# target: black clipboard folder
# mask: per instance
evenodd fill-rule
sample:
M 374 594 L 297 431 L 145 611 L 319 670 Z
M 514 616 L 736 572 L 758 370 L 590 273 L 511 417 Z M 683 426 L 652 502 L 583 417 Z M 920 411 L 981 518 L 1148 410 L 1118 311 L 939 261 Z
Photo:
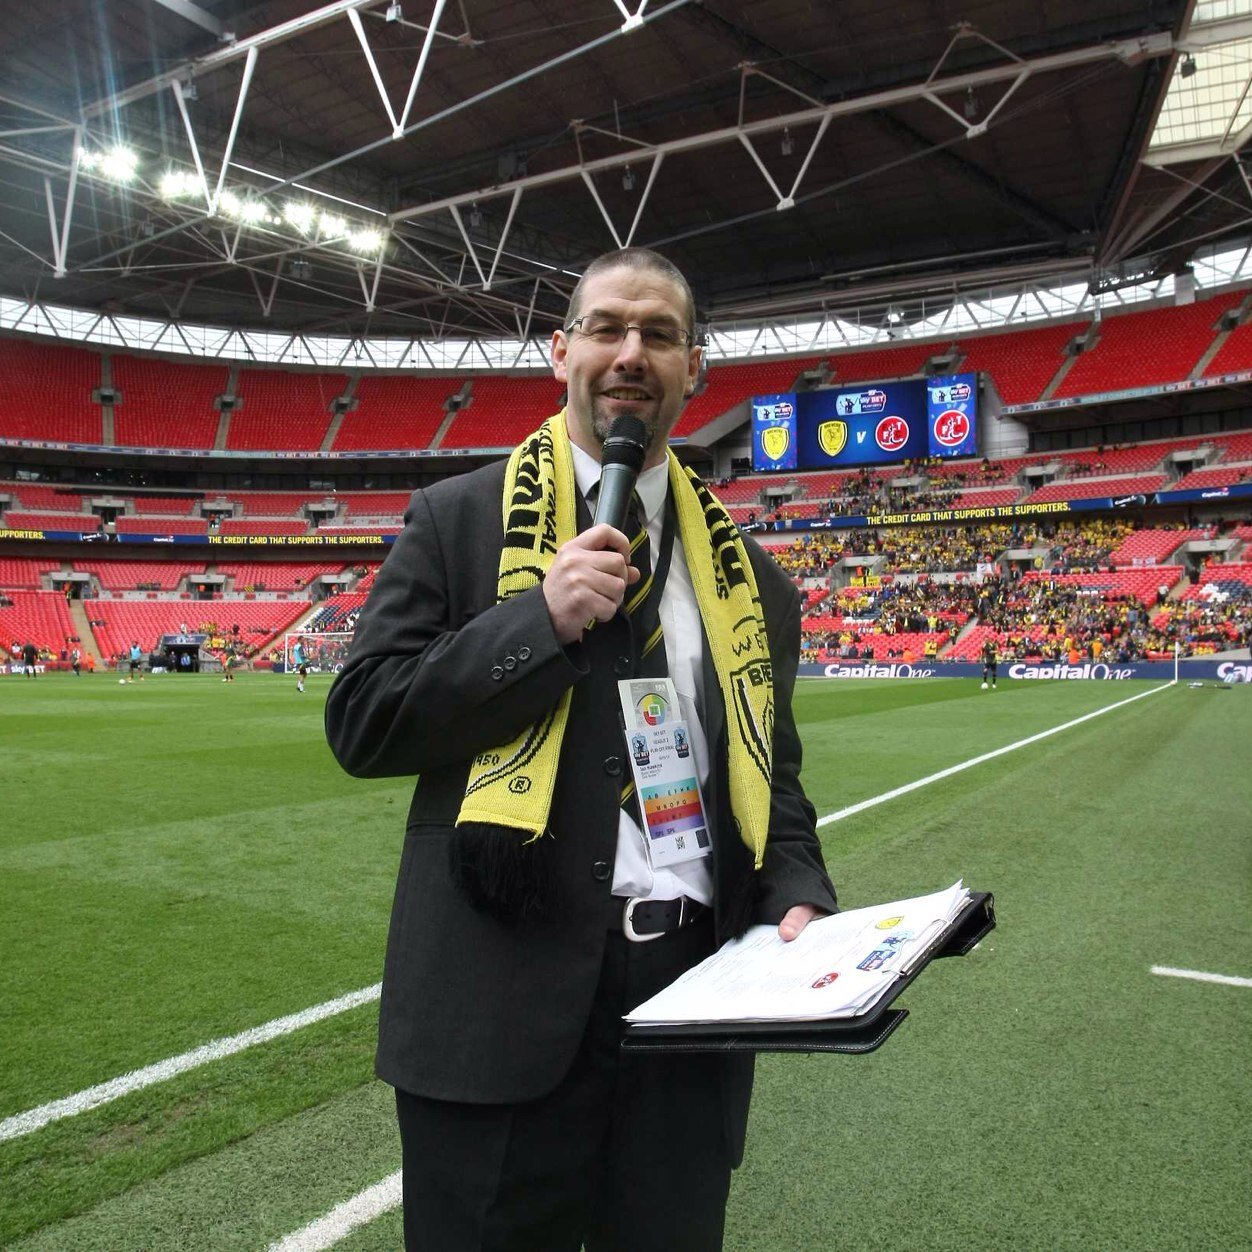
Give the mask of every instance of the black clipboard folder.
M 692 1023 L 677 1025 L 628 1025 L 621 1046 L 624 1051 L 637 1052 L 693 1053 L 724 1052 L 866 1053 L 878 1049 L 908 1015 L 908 1010 L 892 1008 L 892 1003 L 935 958 L 966 955 L 996 924 L 992 893 L 973 893 L 968 904 L 938 937 L 932 947 L 907 974 L 898 979 L 869 1013 L 858 1017 L 790 1022 Z

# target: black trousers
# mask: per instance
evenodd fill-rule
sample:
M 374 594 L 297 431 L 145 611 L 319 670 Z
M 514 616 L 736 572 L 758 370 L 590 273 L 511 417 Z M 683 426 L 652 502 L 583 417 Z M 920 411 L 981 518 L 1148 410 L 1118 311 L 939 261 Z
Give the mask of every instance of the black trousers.
M 709 1055 L 638 1055 L 620 1052 L 621 1017 L 713 949 L 712 922 L 707 919 L 642 945 L 611 932 L 591 1017 L 572 1068 L 555 1090 L 539 1100 L 510 1105 L 473 1105 L 432 1100 L 397 1090 L 397 1109 L 403 1149 L 404 1228 L 407 1252 L 579 1252 L 711 1252 L 721 1250 L 731 1167 L 737 1164 L 751 1084 L 751 1058 Z

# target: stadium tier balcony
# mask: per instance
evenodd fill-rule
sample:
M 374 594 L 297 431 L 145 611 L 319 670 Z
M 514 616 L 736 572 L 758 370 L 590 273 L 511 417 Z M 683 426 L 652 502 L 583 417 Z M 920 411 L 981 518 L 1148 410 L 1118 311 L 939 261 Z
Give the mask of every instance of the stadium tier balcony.
M 1204 377 L 1210 377 L 1225 374 L 1252 370 L 1252 322 L 1246 322 L 1229 333 L 1222 346 L 1205 368 Z
M 101 655 L 107 658 L 126 652 L 135 639 L 146 652 L 155 646 L 162 635 L 177 633 L 183 621 L 196 633 L 213 624 L 222 635 L 238 623 L 245 651 L 250 655 L 261 651 L 297 621 L 310 607 L 308 600 L 188 602 L 180 599 L 158 600 L 97 600 L 82 601 L 88 619 L 94 623 L 92 629 Z
M 345 414 L 332 446 L 337 451 L 424 449 L 428 447 L 446 416 L 445 402 L 462 389 L 464 379 L 450 377 L 382 376 L 363 373 L 353 391 L 357 407 Z
M 223 490 L 205 501 L 210 507 L 218 498 L 242 506 L 243 516 L 288 517 L 298 515 L 306 504 L 319 503 L 328 497 L 326 493 L 309 492 L 272 492 L 237 490 Z
M 764 357 L 758 361 L 746 364 L 726 364 L 710 365 L 706 376 L 704 390 L 689 400 L 674 429 L 674 436 L 681 437 L 688 436 L 708 423 L 753 396 L 792 391 L 801 374 L 821 363 L 818 357 L 780 359 Z
M 249 518 L 224 518 L 219 525 L 219 533 L 223 535 L 303 535 L 311 532 L 308 521 L 286 518 L 247 517 Z
M 1019 487 L 1011 486 L 999 488 L 990 488 L 962 491 L 953 499 L 951 507 L 960 509 L 993 507 L 1014 504 L 1023 493 Z
M 325 600 L 303 629 L 310 632 L 331 632 L 349 629 L 349 624 L 364 605 L 368 597 L 368 592 L 356 590 L 336 595 Z
M 333 402 L 346 391 L 348 378 L 342 373 L 297 373 L 278 370 L 244 369 L 239 372 L 235 390 L 244 405 L 231 414 L 226 446 L 230 450 L 311 451 L 320 449 L 330 426 Z
M 100 405 L 92 401 L 92 392 L 102 387 L 102 358 L 96 352 L 57 343 L 39 343 L 0 338 L 0 375 L 5 381 L 5 399 L 0 424 L 0 434 L 7 438 L 98 444 L 103 442 L 103 420 Z
M 6 599 L 12 601 L 10 605 L 0 606 L 0 648 L 10 652 L 14 643 L 23 644 L 29 640 L 41 649 L 46 649 L 58 655 L 68 639 L 77 633 L 63 594 L 58 591 L 6 589 Z
M 1064 468 L 1062 472 L 1069 476 L 1093 475 L 1100 476 L 1123 473 L 1140 473 L 1159 469 L 1165 456 L 1170 452 L 1194 445 L 1194 440 L 1169 440 L 1115 447 L 1099 447 L 1055 453 L 1055 457 Z
M 230 372 L 225 364 L 187 364 L 170 362 L 151 357 L 114 354 L 111 364 L 113 386 L 120 394 L 122 401 L 114 406 L 114 442 L 119 445 L 164 448 L 213 449 L 221 416 L 213 402 L 226 392 Z
M 372 587 L 376 578 L 380 565 L 378 564 L 367 564 L 365 567 L 367 571 L 359 580 L 353 590 L 357 592 L 367 593 Z
M 1222 458 L 1223 463 L 1252 461 L 1252 431 L 1208 436 L 1204 440 L 1222 449 Z
M 85 500 L 81 490 L 26 482 L 6 482 L 1 485 L 3 490 L 15 500 L 15 506 L 28 511 L 42 511 L 62 513 L 73 512 L 82 512 L 85 506 Z
M 120 493 L 112 491 L 94 493 L 118 496 L 128 501 L 133 505 L 135 513 L 143 515 L 164 514 L 176 516 L 184 516 L 191 515 L 194 507 L 199 503 L 202 495 L 165 497 L 149 496 L 132 496 L 128 493 Z
M 233 579 L 233 591 L 259 590 L 289 594 L 303 594 L 304 590 L 314 580 L 324 574 L 337 574 L 343 571 L 343 562 L 234 562 L 218 561 L 216 571 Z M 224 614 L 228 611 L 224 608 L 220 611 Z
M 32 557 L 0 557 L 0 590 L 38 590 L 43 588 L 42 575 L 61 572 L 61 562 L 57 561 Z M 0 633 L 0 641 L 4 637 Z
M 1244 292 L 1229 292 L 1191 305 L 1110 315 L 1103 319 L 1096 347 L 1078 357 L 1054 394 L 1057 398 L 1116 391 L 1186 379 L 1218 334 L 1217 324 L 1222 314 L 1242 301 Z
M 513 447 L 561 408 L 564 385 L 550 375 L 517 377 L 483 376 L 474 378 L 471 385 L 471 404 L 456 414 L 440 442 L 440 449 Z
M 1134 596 L 1147 605 L 1155 603 L 1160 585 L 1172 587 L 1183 577 L 1183 567 L 1178 565 L 1160 565 L 1156 566 L 1110 571 L 1089 571 L 1065 574 L 1053 574 L 1041 571 L 1029 571 L 1022 577 L 1023 584 L 1043 581 L 1061 585 L 1073 585 L 1098 591 L 1106 599 Z
M 182 578 L 205 572 L 205 561 L 188 562 L 84 558 L 77 558 L 71 565 L 75 571 L 94 575 L 103 590 L 114 592 L 134 591 L 142 587 L 168 592 L 175 590 Z
M 95 532 L 99 523 L 99 518 L 89 513 L 69 513 L 27 512 L 20 510 L 7 510 L 3 516 L 3 525 L 12 530 L 53 530 L 81 532 Z
M 1110 562 L 1117 566 L 1130 566 L 1164 564 L 1170 556 L 1186 543 L 1207 538 L 1210 532 L 1202 528 L 1186 529 L 1143 528 L 1130 534 L 1110 555 Z
M 1252 463 L 1229 465 L 1225 465 L 1191 471 L 1169 487 L 1170 491 L 1177 490 L 1206 489 L 1232 485 L 1252 478 Z
M 959 366 L 960 372 L 983 372 L 991 374 L 1003 404 L 1014 405 L 1037 401 L 1065 360 L 1064 349 L 1086 326 L 1086 322 L 1071 322 L 962 340 L 959 346 L 964 358 Z
M 1138 494 L 1150 494 L 1166 488 L 1167 480 L 1163 474 L 1118 477 L 1068 479 L 1050 483 L 1032 493 L 1025 502 L 1032 504 L 1069 500 L 1105 497 L 1120 497 Z
M 860 651 L 867 643 L 873 650 L 873 659 L 877 662 L 896 660 L 918 661 L 924 658 L 926 643 L 933 641 L 937 651 L 949 642 L 946 632 L 917 632 L 883 633 L 875 631 L 871 628 L 847 626 L 846 633 L 860 637 L 849 641 Z M 840 659 L 837 654 L 838 643 L 833 647 L 822 649 L 818 657 L 830 661 Z M 816 646 L 811 635 L 806 641 L 809 646 Z M 848 659 L 846 663 L 855 664 L 857 659 Z
M 143 534 L 172 534 L 207 535 L 207 520 L 203 518 L 181 517 L 162 514 L 153 516 L 125 515 L 117 517 L 115 525 L 118 533 Z
M 1252 591 L 1252 563 L 1233 562 L 1229 563 L 1214 562 L 1204 567 L 1197 582 L 1188 589 L 1181 598 L 1187 600 L 1211 598 L 1213 588 L 1228 595 L 1237 596 Z
M 891 347 L 883 347 L 860 350 L 855 349 L 830 355 L 828 361 L 834 372 L 830 386 L 837 388 L 846 383 L 869 382 L 907 377 L 921 373 L 923 365 L 932 355 L 941 350 L 941 345 L 930 343 L 920 344 L 910 342 Z
M 352 518 L 365 517 L 376 518 L 389 517 L 402 519 L 413 493 L 406 491 L 400 492 L 340 492 L 336 498 L 347 505 L 347 517 Z

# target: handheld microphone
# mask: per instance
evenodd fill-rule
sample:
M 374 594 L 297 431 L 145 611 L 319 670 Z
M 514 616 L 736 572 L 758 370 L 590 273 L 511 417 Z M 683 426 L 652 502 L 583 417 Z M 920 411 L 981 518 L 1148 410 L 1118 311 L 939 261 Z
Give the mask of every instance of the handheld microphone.
M 638 418 L 623 414 L 615 420 L 604 443 L 601 463 L 602 469 L 594 524 L 607 523 L 619 531 L 623 530 L 627 511 L 637 478 L 646 458 L 647 444 L 647 432 L 644 423 Z

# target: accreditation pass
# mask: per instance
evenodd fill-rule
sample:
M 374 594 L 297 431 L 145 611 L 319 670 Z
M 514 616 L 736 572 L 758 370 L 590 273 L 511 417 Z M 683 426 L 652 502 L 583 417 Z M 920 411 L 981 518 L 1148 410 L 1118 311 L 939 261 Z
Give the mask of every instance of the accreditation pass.
M 621 680 L 618 685 L 631 770 L 644 819 L 644 843 L 651 866 L 658 868 L 700 859 L 711 854 L 711 843 L 687 724 L 681 717 L 678 695 L 670 678 Z

